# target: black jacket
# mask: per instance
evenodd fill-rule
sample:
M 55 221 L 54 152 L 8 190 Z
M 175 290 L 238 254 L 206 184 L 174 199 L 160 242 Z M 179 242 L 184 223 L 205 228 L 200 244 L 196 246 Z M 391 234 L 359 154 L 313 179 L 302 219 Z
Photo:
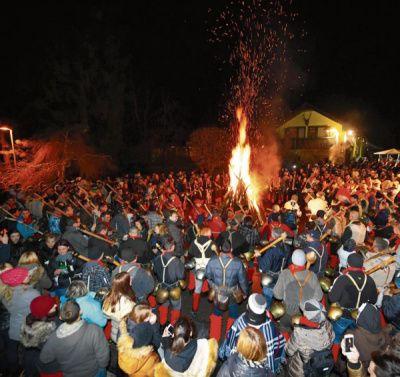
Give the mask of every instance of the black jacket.
M 249 251 L 250 247 L 249 243 L 248 243 L 243 235 L 237 231 L 225 231 L 221 233 L 220 234 L 217 239 L 216 242 L 219 247 L 223 247 L 222 246 L 225 240 L 229 240 L 232 246 L 232 254 L 235 256 L 239 256 L 244 253 L 248 251 Z
M 188 253 L 190 257 L 197 258 L 201 258 L 202 256 L 201 252 L 200 251 L 195 242 L 196 240 L 199 244 L 203 245 L 210 241 L 209 237 L 204 236 L 200 236 L 193 240 L 192 242 L 189 248 L 189 249 Z M 211 258 L 215 253 L 212 249 L 212 245 L 213 247 L 214 243 L 212 240 L 209 245 L 205 251 L 205 258 Z
M 338 302 L 344 309 L 354 309 L 357 303 L 358 291 L 350 279 L 347 275 L 340 275 L 334 282 L 329 293 L 329 299 L 331 303 Z M 364 281 L 364 277 L 366 276 L 367 280 L 366 284 L 361 293 L 359 304 L 360 307 L 362 303 L 367 303 L 375 304 L 377 299 L 377 289 L 374 280 L 370 277 L 359 271 L 352 271 L 347 273 L 356 281 L 359 288 L 361 288 Z M 345 310 L 345 314 L 348 314 Z
M 224 363 L 218 372 L 217 377 L 273 377 L 274 373 L 266 366 L 258 363 L 253 363 L 246 360 L 237 353 L 233 353 Z
M 184 265 L 179 258 L 175 257 L 175 259 L 171 262 L 169 264 L 166 268 L 165 275 L 165 284 L 170 285 L 175 284 L 177 281 L 185 278 L 185 270 Z M 163 281 L 163 270 L 162 260 L 165 266 L 173 256 L 174 257 L 171 253 L 167 253 L 167 254 L 159 256 L 155 258 L 153 263 L 154 267 L 154 272 L 159 282 Z

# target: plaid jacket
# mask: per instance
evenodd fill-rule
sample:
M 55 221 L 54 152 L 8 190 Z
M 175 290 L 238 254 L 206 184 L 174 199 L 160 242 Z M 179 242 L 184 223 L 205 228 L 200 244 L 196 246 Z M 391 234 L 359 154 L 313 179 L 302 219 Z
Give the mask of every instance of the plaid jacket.
M 259 325 L 254 325 L 249 323 L 244 312 L 234 323 L 228 333 L 219 351 L 219 356 L 222 360 L 228 358 L 236 347 L 240 331 L 249 326 L 256 328 L 262 332 L 266 340 L 267 348 L 267 363 L 269 368 L 275 373 L 279 370 L 281 364 L 284 358 L 285 339 L 271 320 L 267 318 L 265 322 Z

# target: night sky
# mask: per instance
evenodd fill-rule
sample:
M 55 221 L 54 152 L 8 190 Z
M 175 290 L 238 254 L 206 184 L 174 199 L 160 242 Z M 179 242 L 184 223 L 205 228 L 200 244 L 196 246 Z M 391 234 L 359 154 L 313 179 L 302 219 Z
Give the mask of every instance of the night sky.
M 98 37 L 99 42 L 109 34 L 116 35 L 123 51 L 132 57 L 135 75 L 155 87 L 162 88 L 181 103 L 187 113 L 193 128 L 203 124 L 215 124 L 223 110 L 230 70 L 221 63 L 229 54 L 223 46 L 210 43 L 209 25 L 213 23 L 214 16 L 227 2 L 212 0 L 187 0 L 182 1 L 56 1 L 10 2 L 3 4 L 0 19 L 0 42 L 1 48 L 0 71 L 0 119 L 11 120 L 22 134 L 40 130 L 40 123 L 36 118 L 34 128 L 29 122 L 29 104 L 40 97 L 41 85 L 46 79 L 48 58 L 58 47 L 67 56 L 75 51 L 77 40 L 87 32 Z M 299 42 L 307 52 L 292 54 L 293 69 L 299 72 L 304 78 L 300 84 L 289 83 L 285 99 L 288 109 L 294 110 L 304 103 L 309 103 L 354 127 L 367 136 L 372 143 L 382 147 L 397 147 L 400 140 L 398 99 L 400 55 L 398 24 L 399 5 L 396 1 L 379 2 L 373 5 L 360 1 L 294 1 L 292 8 L 300 14 L 295 23 L 290 26 L 295 34 L 300 35 L 303 29 L 307 35 Z

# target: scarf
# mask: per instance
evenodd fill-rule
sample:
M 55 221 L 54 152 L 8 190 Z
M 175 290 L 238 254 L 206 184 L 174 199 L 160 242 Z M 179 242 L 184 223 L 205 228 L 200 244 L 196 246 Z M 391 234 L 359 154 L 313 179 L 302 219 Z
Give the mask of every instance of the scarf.
M 304 271 L 306 268 L 306 266 L 297 266 L 293 264 L 289 265 L 289 269 L 293 276 L 297 272 Z
M 364 273 L 365 269 L 364 267 L 349 267 L 351 266 L 348 267 L 342 271 L 343 276 L 344 275 L 347 274 L 347 273 L 352 271 L 356 271 Z
M 301 316 L 300 321 L 300 325 L 302 325 L 309 328 L 320 328 L 320 324 L 315 322 L 311 321 L 304 316 Z

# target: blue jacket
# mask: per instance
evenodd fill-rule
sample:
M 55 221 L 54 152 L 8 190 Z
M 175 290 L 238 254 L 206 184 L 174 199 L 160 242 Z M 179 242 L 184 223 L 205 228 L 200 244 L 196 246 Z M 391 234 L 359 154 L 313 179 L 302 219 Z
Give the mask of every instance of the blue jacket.
M 82 313 L 81 318 L 90 324 L 94 324 L 104 328 L 107 322 L 107 318 L 103 312 L 102 307 L 100 302 L 94 299 L 95 292 L 90 292 L 85 296 L 75 299 L 75 301 L 79 306 Z M 66 296 L 62 296 L 60 300 L 61 302 L 61 306 L 70 300 Z
M 233 257 L 233 260 L 230 255 L 225 254 L 221 254 L 221 257 L 213 256 L 207 265 L 205 275 L 211 286 L 216 286 L 218 287 L 223 285 L 223 268 L 220 262 L 220 258 L 225 267 L 231 258 L 232 260 L 226 270 L 225 277 L 225 285 L 228 287 L 234 287 L 239 285 L 244 294 L 247 295 L 248 293 L 248 284 L 245 267 L 242 262 L 239 258 Z
M 17 224 L 16 226 L 18 231 L 22 236 L 25 240 L 26 239 L 34 235 L 36 232 L 32 227 L 33 224 L 30 224 L 30 226 L 28 226 L 22 223 L 21 222 L 23 222 L 23 215 L 19 216 L 17 220 L 20 221 L 20 222 L 15 223 Z
M 286 267 L 287 259 L 287 254 L 283 246 L 278 245 L 270 249 L 262 255 L 259 259 L 259 268 L 263 273 L 270 272 L 275 272 L 275 273 L 280 271 Z

